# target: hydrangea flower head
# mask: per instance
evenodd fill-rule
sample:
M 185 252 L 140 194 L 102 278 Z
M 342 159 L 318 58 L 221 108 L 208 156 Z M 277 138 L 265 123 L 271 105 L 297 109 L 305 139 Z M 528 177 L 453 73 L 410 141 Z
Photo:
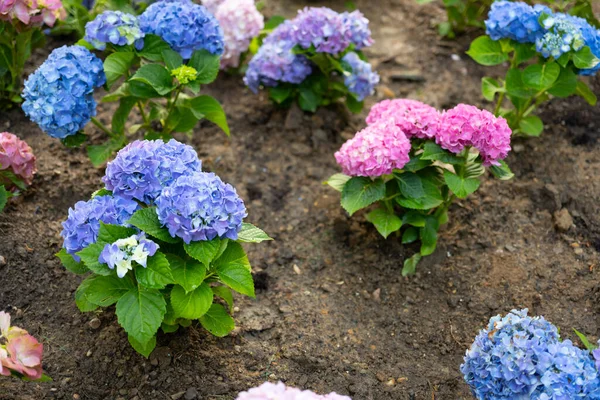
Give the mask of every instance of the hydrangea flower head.
M 354 176 L 377 177 L 391 173 L 396 169 L 402 169 L 410 159 L 409 154 L 411 147 L 410 141 L 399 127 L 391 120 L 383 120 L 372 124 L 356 134 L 353 138 L 347 141 L 335 155 L 336 160 L 346 175 Z
M 194 51 L 201 50 L 206 50 L 215 55 L 223 55 L 224 47 L 223 31 L 214 16 L 203 6 L 195 4 L 190 0 L 163 0 L 151 4 L 138 19 L 143 33 L 158 35 L 185 59 L 189 59 Z
M 0 16 L 4 16 L 8 14 L 12 9 L 14 6 L 16 2 L 16 0 L 0 0 Z
M 25 141 L 21 140 L 14 134 L 3 131 L 0 135 L 0 176 L 2 170 L 9 170 L 29 186 L 32 183 L 33 177 L 37 171 L 36 164 L 36 158 L 33 153 L 31 148 Z M 0 177 L 0 184 L 9 182 L 3 182 Z
M 196 80 L 197 78 L 198 71 L 194 68 L 187 65 L 181 65 L 181 66 L 171 71 L 171 76 L 175 77 L 181 84 L 188 84 L 188 83 Z
M 156 202 L 159 221 L 168 228 L 171 237 L 180 237 L 186 243 L 209 240 L 216 238 L 228 238 L 236 241 L 243 219 L 247 214 L 243 200 L 238 196 L 233 186 L 223 183 L 219 177 L 212 173 L 198 172 L 192 175 L 182 176 L 177 179 L 169 186 L 165 187 Z
M 350 68 L 352 72 L 348 73 L 344 78 L 344 84 L 355 97 L 360 101 L 373 94 L 375 90 L 375 86 L 379 83 L 380 78 L 378 74 L 372 70 L 371 64 L 360 59 L 358 55 L 354 52 L 348 52 L 342 59 Z
M 120 197 L 104 196 L 97 196 L 87 201 L 80 201 L 75 204 L 74 207 L 69 209 L 67 220 L 62 223 L 63 229 L 60 235 L 64 238 L 63 248 L 79 262 L 79 258 L 75 253 L 96 242 L 101 222 L 108 224 L 124 225 L 139 208 L 139 204 L 132 200 Z
M 52 27 L 55 23 L 57 19 L 63 19 L 67 16 L 62 4 L 61 0 L 0 0 L 0 20 L 7 20 L 14 24 L 17 21 L 30 26 L 40 26 L 45 25 Z
M 201 163 L 196 152 L 192 147 L 171 139 L 168 143 L 158 140 L 153 141 L 145 140 L 132 142 L 118 152 L 114 160 L 108 163 L 103 181 L 107 189 L 113 191 L 114 195 L 130 199 L 134 199 L 149 205 L 153 204 L 165 186 L 171 184 L 174 180 L 183 175 L 188 175 L 201 170 Z
M 371 46 L 374 42 L 371 36 L 371 32 L 369 28 L 369 22 L 359 10 L 356 10 L 352 12 L 346 12 L 342 14 L 343 21 L 347 28 L 350 36 L 350 40 L 357 50 L 361 50 L 363 48 Z
M 487 34 L 494 40 L 509 38 L 522 43 L 535 43 L 536 40 L 543 35 L 544 31 L 538 20 L 543 13 L 552 14 L 552 10 L 545 6 L 540 5 L 532 6 L 522 2 L 502 1 L 497 1 L 492 4 L 488 17 L 485 22 Z
M 285 386 L 281 381 L 276 384 L 268 382 L 266 382 L 258 387 L 250 389 L 247 391 L 239 393 L 239 394 L 236 400 L 316 400 L 351 400 L 348 396 L 344 396 L 333 393 L 326 395 L 319 395 L 313 392 L 307 390 L 303 391 L 299 389 Z
M 32 336 L 26 331 L 18 327 L 10 326 L 11 319 L 9 314 L 4 312 L 0 312 L 0 375 L 10 376 L 12 371 L 20 374 L 30 379 L 35 380 L 41 378 L 42 374 L 42 362 L 43 346 Z
M 87 23 L 85 29 L 85 40 L 92 44 L 97 50 L 105 50 L 107 43 L 117 46 L 134 45 L 136 49 L 141 50 L 143 47 L 143 41 L 144 35 L 135 16 L 119 11 L 105 11 L 98 15 L 94 20 Z
M 313 45 L 317 52 L 337 54 L 343 51 L 349 46 L 351 34 L 349 27 L 344 22 L 344 17 L 340 14 L 326 7 L 307 7 L 301 10 L 293 21 L 294 27 L 294 42 L 303 48 L 308 49 Z
M 203 6 L 205 6 L 208 10 L 208 11 L 214 15 L 217 11 L 218 7 L 226 1 L 227 0 L 202 0 L 201 2 Z
M 93 89 L 102 85 L 106 82 L 102 61 L 82 46 L 64 46 L 53 51 L 48 58 L 25 82 L 25 87 L 23 93 L 24 102 L 22 107 L 26 115 L 50 136 L 61 139 L 76 133 L 85 126 L 96 113 L 96 103 L 93 97 Z
M 440 119 L 440 113 L 433 107 L 418 101 L 409 99 L 394 99 L 392 100 L 384 100 L 374 105 L 371 109 L 366 119 L 367 124 L 372 124 L 385 119 L 392 119 L 397 126 L 403 131 L 408 138 L 432 139 L 436 136 Z
M 542 23 L 545 30 L 545 34 L 536 40 L 536 49 L 546 58 L 553 57 L 558 59 L 561 55 L 570 51 L 579 51 L 584 45 L 584 40 L 579 26 L 570 15 L 560 13 L 556 13 L 544 19 Z
M 142 233 L 118 240 L 111 244 L 106 244 L 100 255 L 98 260 L 100 263 L 107 264 L 110 269 L 116 269 L 119 278 L 123 278 L 129 271 L 133 269 L 132 262 L 135 262 L 145 268 L 147 267 L 147 259 L 155 254 L 159 247 L 155 242 L 148 240 L 143 232 Z
M 580 32 L 583 38 L 584 45 L 589 47 L 596 58 L 600 59 L 600 29 L 598 29 L 593 26 L 585 19 L 573 16 L 570 16 L 571 21 L 579 26 Z M 596 66 L 586 69 L 578 70 L 578 75 L 595 75 L 600 69 L 600 62 Z

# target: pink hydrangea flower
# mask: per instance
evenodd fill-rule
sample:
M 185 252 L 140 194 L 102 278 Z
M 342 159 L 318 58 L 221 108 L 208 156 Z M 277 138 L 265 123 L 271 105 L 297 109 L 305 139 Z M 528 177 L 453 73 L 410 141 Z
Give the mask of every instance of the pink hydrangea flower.
M 430 139 L 435 137 L 440 118 L 440 113 L 433 107 L 415 100 L 405 99 L 395 99 L 391 100 L 385 100 L 374 105 L 371 109 L 366 121 L 369 125 L 384 119 L 393 119 L 396 125 L 405 133 L 408 138 L 414 137 L 424 139 Z
M 64 19 L 66 16 L 66 12 L 62 4 L 61 0 L 12 0 L 12 7 L 6 7 L 6 12 L 0 12 L 0 17 L 5 20 L 17 20 L 26 25 L 35 26 L 40 26 L 44 24 L 52 28 L 57 19 Z M 9 3 L 11 3 L 11 0 L 0 0 Z M 0 10 L 3 8 L 0 2 Z
M 410 159 L 409 154 L 411 147 L 410 141 L 402 130 L 391 120 L 382 120 L 366 127 L 365 129 L 357 133 L 354 138 L 347 141 L 335 155 L 336 160 L 342 168 L 344 173 L 351 176 L 377 177 L 391 173 L 395 169 L 402 169 Z
M 0 0 L 0 15 L 4 15 L 9 13 L 12 9 L 16 1 L 17 0 Z
M 11 370 L 21 374 L 33 380 L 41 378 L 42 374 L 42 363 L 43 345 L 21 328 L 10 326 L 10 315 L 4 312 L 0 312 L 0 338 L 7 343 L 4 347 L 0 341 L 0 375 L 8 376 L 11 375 Z
M 31 147 L 24 141 L 20 139 L 15 135 L 7 132 L 2 132 L 0 135 L 0 176 L 2 175 L 2 170 L 10 170 L 27 184 L 30 185 L 34 175 L 37 171 L 36 166 L 36 158 L 33 153 Z M 0 177 L 0 183 L 9 183 L 4 181 Z
M 454 108 L 443 113 L 441 119 L 438 133 L 435 141 L 443 148 L 454 153 L 460 153 L 466 146 L 472 146 L 478 149 L 483 160 L 483 166 L 498 165 L 500 160 L 505 158 L 510 150 L 510 140 L 512 132 L 509 127 L 507 121 L 501 117 L 496 117 L 491 113 L 473 106 L 464 104 L 460 104 Z
M 331 393 L 327 395 L 319 395 L 307 390 L 303 391 L 295 388 L 287 387 L 281 382 L 275 384 L 267 382 L 260 386 L 241 393 L 238 395 L 237 400 L 351 400 L 351 397 L 339 395 L 335 393 Z

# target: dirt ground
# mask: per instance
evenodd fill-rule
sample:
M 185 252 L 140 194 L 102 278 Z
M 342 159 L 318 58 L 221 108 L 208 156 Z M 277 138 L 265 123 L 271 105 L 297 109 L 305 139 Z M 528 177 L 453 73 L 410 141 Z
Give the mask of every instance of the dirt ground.
M 195 146 L 207 169 L 215 172 L 238 189 L 248 206 L 249 221 L 265 229 L 276 241 L 248 247 L 258 290 L 256 300 L 238 297 L 235 316 L 238 326 L 234 334 L 221 340 L 194 326 L 170 335 L 159 334 L 159 346 L 148 361 L 133 351 L 111 308 L 90 315 L 78 312 L 73 296 L 81 278 L 64 270 L 54 255 L 62 245 L 59 233 L 68 208 L 98 189 L 103 171 L 92 167 L 83 150 L 70 150 L 41 132 L 17 110 L 0 116 L 0 129 L 16 133 L 32 146 L 38 158 L 39 172 L 30 190 L 0 214 L 0 264 L 0 309 L 12 312 L 15 323 L 41 339 L 45 346 L 44 370 L 55 380 L 48 383 L 26 383 L 0 379 L 0 399 L 234 399 L 238 392 L 271 379 L 328 394 L 332 390 L 356 399 L 456 400 L 472 398 L 458 371 L 465 351 L 490 316 L 524 306 L 558 324 L 564 337 L 574 338 L 573 327 L 596 339 L 600 336 L 600 286 L 598 282 L 600 239 L 600 112 L 579 99 L 554 100 L 541 111 L 547 128 L 540 139 L 515 140 L 508 161 L 517 177 L 508 183 L 486 178 L 477 193 L 451 207 L 450 223 L 442 229 L 439 249 L 419 265 L 416 276 L 405 279 L 400 274 L 403 260 L 417 249 L 401 246 L 396 238 L 382 239 L 360 213 L 350 219 L 339 205 L 339 194 L 321 183 L 338 170 L 333 155 L 343 142 L 364 126 L 365 113 L 350 117 L 336 110 L 322 110 L 314 115 L 275 109 L 263 94 L 256 96 L 246 89 L 238 76 L 223 75 L 207 90 L 224 104 L 233 133 L 229 140 L 212 124 L 199 125 L 192 138 L 178 138 Z M 449 42 L 439 39 L 432 24 L 444 18 L 440 6 L 418 6 L 413 0 L 355 1 L 371 21 L 376 43 L 368 53 L 382 76 L 382 86 L 369 105 L 387 96 L 415 98 L 443 109 L 464 102 L 490 108 L 479 93 L 480 78 L 494 70 L 479 68 L 464 53 L 471 37 Z M 292 16 L 302 3 L 268 1 L 265 13 Z M 574 221 L 567 231 L 558 231 L 554 214 L 566 209 Z M 313 2 L 309 5 L 327 5 L 343 11 L 344 1 Z M 36 53 L 31 68 L 41 63 L 49 49 Z M 113 111 L 101 104 L 99 116 L 107 120 Z M 97 316 L 101 327 L 92 330 L 88 322 Z M 600 93 L 600 80 L 595 79 L 595 92 Z M 99 135 L 91 126 L 87 133 Z

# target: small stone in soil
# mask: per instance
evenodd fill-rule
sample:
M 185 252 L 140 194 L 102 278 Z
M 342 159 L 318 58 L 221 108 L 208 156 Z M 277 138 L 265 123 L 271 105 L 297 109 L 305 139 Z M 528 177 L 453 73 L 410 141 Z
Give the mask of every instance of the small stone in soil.
M 188 400 L 192 400 L 197 398 L 198 396 L 198 391 L 194 388 L 189 388 L 185 393 L 185 399 Z
M 101 323 L 100 319 L 96 318 L 92 318 L 94 319 L 90 320 L 88 324 L 91 329 L 96 330 L 100 328 L 101 324 Z
M 554 221 L 556 229 L 562 232 L 565 232 L 569 230 L 573 224 L 573 220 L 567 209 L 564 208 L 554 213 Z
M 0 255 L 0 266 L 3 266 L 7 264 L 6 260 L 4 256 Z

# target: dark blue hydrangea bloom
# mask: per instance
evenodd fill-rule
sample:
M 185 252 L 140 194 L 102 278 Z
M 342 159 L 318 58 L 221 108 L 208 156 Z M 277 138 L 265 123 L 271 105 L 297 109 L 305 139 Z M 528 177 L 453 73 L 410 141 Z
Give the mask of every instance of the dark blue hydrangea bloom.
M 96 242 L 100 226 L 100 221 L 107 224 L 124 225 L 126 221 L 130 219 L 134 212 L 140 208 L 137 202 L 119 197 L 105 196 L 96 196 L 90 200 L 77 202 L 74 207 L 69 209 L 67 220 L 62 223 L 63 229 L 60 235 L 64 238 L 63 248 L 79 262 L 79 258 L 75 253 Z
M 585 46 L 588 46 L 596 57 L 600 59 L 600 29 L 597 29 L 591 25 L 588 21 L 582 18 L 576 17 L 571 16 L 572 21 L 580 27 L 580 31 L 582 35 L 584 42 Z M 579 75 L 585 75 L 589 76 L 594 75 L 600 70 L 600 63 L 592 68 L 580 70 L 578 72 Z
M 82 46 L 64 46 L 53 51 L 45 62 L 26 80 L 23 94 L 24 102 L 22 107 L 26 115 L 50 136 L 61 139 L 76 133 L 85 126 L 96 112 L 96 104 L 93 98 L 93 89 L 102 85 L 106 82 L 102 61 Z
M 142 32 L 136 17 L 132 15 L 118 11 L 105 11 L 97 16 L 93 21 L 87 23 L 85 29 L 85 40 L 92 44 L 97 50 L 105 50 L 107 44 L 110 43 L 117 46 L 134 45 L 136 49 L 141 50 L 143 46 L 144 33 Z
M 497 1 L 492 4 L 491 9 L 485 22 L 487 33 L 493 40 L 497 40 L 505 38 L 509 38 L 522 43 L 535 43 L 536 40 L 543 35 L 544 31 L 538 20 L 542 13 L 552 14 L 552 10 L 545 6 L 540 5 L 532 6 L 521 2 Z
M 185 59 L 189 59 L 194 51 L 205 49 L 216 56 L 224 53 L 224 39 L 222 30 L 214 16 L 203 6 L 195 4 L 190 0 L 163 0 L 150 5 L 138 19 L 144 33 L 158 35 Z
M 572 16 L 562 13 L 557 13 L 545 18 L 542 24 L 546 32 L 536 40 L 536 50 L 546 58 L 553 57 L 558 58 L 563 54 L 572 51 L 579 51 L 584 45 L 584 40 L 581 30 L 579 26 Z
M 352 72 L 347 74 L 344 81 L 345 85 L 349 90 L 360 101 L 361 101 L 368 96 L 373 94 L 376 86 L 379 82 L 380 78 L 378 74 L 372 71 L 371 65 L 367 62 L 361 60 L 357 54 L 353 52 L 349 52 L 342 58 L 342 62 L 346 63 Z
M 350 31 L 349 26 L 344 23 L 343 15 L 325 7 L 308 7 L 299 12 L 297 17 L 293 20 L 294 28 L 293 34 L 294 42 L 306 49 L 312 46 L 319 52 L 337 54 L 345 50 L 350 44 Z
M 350 13 L 346 12 L 342 14 L 343 21 L 347 28 L 350 35 L 350 41 L 354 44 L 356 49 L 359 50 L 365 47 L 371 46 L 374 42 L 371 36 L 371 32 L 369 28 L 369 22 L 359 10 L 356 10 Z
M 169 186 L 165 187 L 157 200 L 157 213 L 160 221 L 169 231 L 172 237 L 179 237 L 186 243 L 197 241 L 211 240 L 218 237 L 236 240 L 243 221 L 247 214 L 244 203 L 231 185 L 223 183 L 219 177 L 212 173 L 199 172 L 190 176 L 183 176 L 179 178 Z
M 192 147 L 171 139 L 167 144 L 160 140 L 151 141 L 147 140 L 141 141 L 134 141 L 118 152 L 116 158 L 108 163 L 103 181 L 107 189 L 112 191 L 115 195 L 130 199 L 134 199 L 149 205 L 153 204 L 165 186 L 171 184 L 174 180 L 183 175 L 188 175 L 201 170 L 201 163 L 196 152 Z

